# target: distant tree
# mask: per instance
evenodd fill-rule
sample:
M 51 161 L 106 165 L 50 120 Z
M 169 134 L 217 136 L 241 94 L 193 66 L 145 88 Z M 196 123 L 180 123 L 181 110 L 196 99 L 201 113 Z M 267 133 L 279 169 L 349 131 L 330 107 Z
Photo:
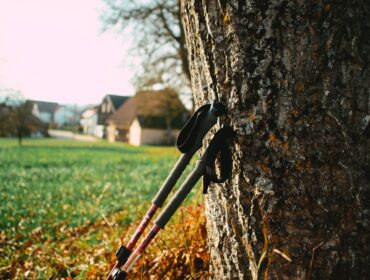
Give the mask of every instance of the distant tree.
M 70 108 L 71 112 L 71 116 L 70 121 L 72 129 L 75 133 L 77 133 L 81 131 L 80 120 L 80 116 L 82 112 L 83 109 L 81 108 L 76 104 L 75 104 Z
M 170 87 L 175 88 L 180 92 L 186 91 L 190 94 L 190 74 L 187 48 L 185 42 L 185 36 L 181 20 L 180 3 L 176 0 L 155 0 L 147 2 L 138 1 L 108 0 L 104 0 L 107 5 L 107 10 L 102 17 L 107 29 L 119 26 L 123 29 L 129 26 L 133 28 L 134 32 L 134 44 L 133 51 L 142 58 L 142 71 L 137 73 L 135 83 L 138 90 L 151 90 L 153 85 L 160 83 L 165 87 Z
M 72 132 L 76 133 L 80 132 L 80 116 L 83 109 L 76 104 L 72 104 L 74 105 L 68 105 L 64 107 L 66 118 L 65 117 L 65 122 L 63 126 L 64 129 L 74 131 Z
M 0 135 L 5 136 L 16 136 L 18 139 L 18 143 L 21 147 L 23 138 L 28 135 L 39 126 L 40 126 L 42 122 L 33 116 L 31 108 L 25 101 L 20 91 L 11 89 L 6 89 L 1 91 L 0 100 Z
M 23 137 L 30 131 L 29 123 L 30 117 L 32 114 L 31 110 L 29 106 L 27 106 L 25 102 L 23 102 L 14 107 L 12 107 L 12 118 L 14 126 L 15 127 L 19 146 L 21 146 Z
M 10 126 L 8 120 L 7 122 L 10 111 L 10 107 L 4 103 L 0 102 L 0 137 L 4 136 L 8 136 L 10 132 Z

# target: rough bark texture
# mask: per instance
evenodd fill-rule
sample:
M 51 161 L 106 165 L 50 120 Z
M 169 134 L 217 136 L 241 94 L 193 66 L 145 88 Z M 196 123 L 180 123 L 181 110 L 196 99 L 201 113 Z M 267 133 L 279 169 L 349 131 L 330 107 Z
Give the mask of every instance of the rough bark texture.
M 361 279 L 370 276 L 369 265 L 369 200 L 370 72 L 370 6 L 368 1 L 302 1 L 261 0 L 231 1 L 183 0 L 181 9 L 189 54 L 193 90 L 197 106 L 215 100 L 226 102 L 230 114 L 221 122 L 231 125 L 237 132 L 233 158 L 234 173 L 228 183 L 211 186 L 207 198 L 207 221 L 211 259 L 211 271 L 214 279 Z

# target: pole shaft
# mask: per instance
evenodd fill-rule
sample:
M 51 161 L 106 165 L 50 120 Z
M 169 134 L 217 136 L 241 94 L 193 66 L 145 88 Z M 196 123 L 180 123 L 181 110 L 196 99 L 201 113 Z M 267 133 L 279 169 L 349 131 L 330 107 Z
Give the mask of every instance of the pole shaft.
M 161 228 L 156 225 L 154 225 L 145 237 L 144 239 L 136 249 L 131 255 L 123 267 L 124 272 L 128 272 L 133 266 L 137 261 L 142 254 Z
M 159 226 L 162 230 L 187 196 L 192 189 L 203 174 L 205 166 L 203 159 L 197 160 L 196 166 L 186 179 L 162 212 L 159 217 L 155 220 L 155 224 Z
M 152 203 L 158 206 L 159 207 L 161 207 L 165 201 L 175 185 L 178 179 L 181 175 L 191 159 L 194 154 L 194 152 L 190 153 L 182 154 L 181 155 L 171 171 L 158 192 L 152 201 Z

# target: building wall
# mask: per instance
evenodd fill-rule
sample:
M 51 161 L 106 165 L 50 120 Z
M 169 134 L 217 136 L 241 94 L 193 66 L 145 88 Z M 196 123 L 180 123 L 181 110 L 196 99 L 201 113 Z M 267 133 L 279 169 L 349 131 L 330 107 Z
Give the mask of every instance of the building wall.
M 114 122 L 109 122 L 106 129 L 106 135 L 108 142 L 112 143 L 116 141 L 123 142 L 128 142 L 129 138 L 128 140 L 129 129 L 120 127 L 113 123 Z
M 143 145 L 157 145 L 174 144 L 172 143 L 168 143 L 168 139 L 167 130 L 163 129 L 158 129 L 142 128 L 137 120 L 138 119 L 135 119 L 130 128 L 129 135 L 129 143 L 132 145 L 138 146 Z M 171 139 L 172 137 L 173 141 L 174 143 L 177 136 L 178 136 L 179 130 L 172 130 Z
M 127 129 L 117 128 L 116 131 L 116 140 L 122 142 L 128 142 L 128 138 L 129 130 Z
M 88 110 L 84 112 L 80 120 L 80 123 L 83 129 L 83 133 L 93 135 L 95 134 L 95 130 L 97 125 L 98 117 L 98 116 L 95 110 Z
M 93 135 L 99 138 L 103 138 L 104 137 L 104 133 L 105 127 L 102 125 L 96 125 L 93 129 Z
M 116 126 L 114 124 L 110 123 L 107 127 L 107 138 L 108 142 L 112 143 L 115 142 L 116 138 Z
M 103 100 L 98 110 L 98 125 L 100 125 L 105 126 L 107 120 L 115 111 L 111 101 L 107 95 Z
M 141 145 L 158 145 L 169 144 L 168 141 L 167 131 L 162 129 L 154 129 L 144 128 L 143 130 L 142 128 L 141 139 Z

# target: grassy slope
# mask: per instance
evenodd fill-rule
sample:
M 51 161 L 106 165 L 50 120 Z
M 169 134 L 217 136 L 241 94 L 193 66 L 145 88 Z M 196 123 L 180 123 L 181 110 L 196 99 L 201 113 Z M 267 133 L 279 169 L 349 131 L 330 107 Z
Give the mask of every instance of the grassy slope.
M 129 224 L 137 218 L 137 213 L 142 214 L 178 156 L 178 152 L 174 148 L 156 147 L 131 147 L 123 144 L 91 143 L 51 140 L 26 140 L 23 147 L 18 147 L 16 141 L 0 139 L 0 245 L 0 276 L 22 278 L 55 278 L 71 276 L 89 277 L 94 278 L 104 274 L 108 263 L 112 258 L 111 252 L 117 247 L 117 241 L 123 227 L 130 231 Z M 195 231 L 200 230 L 199 221 L 196 221 Z M 156 254 L 154 249 L 152 254 L 154 259 Z

